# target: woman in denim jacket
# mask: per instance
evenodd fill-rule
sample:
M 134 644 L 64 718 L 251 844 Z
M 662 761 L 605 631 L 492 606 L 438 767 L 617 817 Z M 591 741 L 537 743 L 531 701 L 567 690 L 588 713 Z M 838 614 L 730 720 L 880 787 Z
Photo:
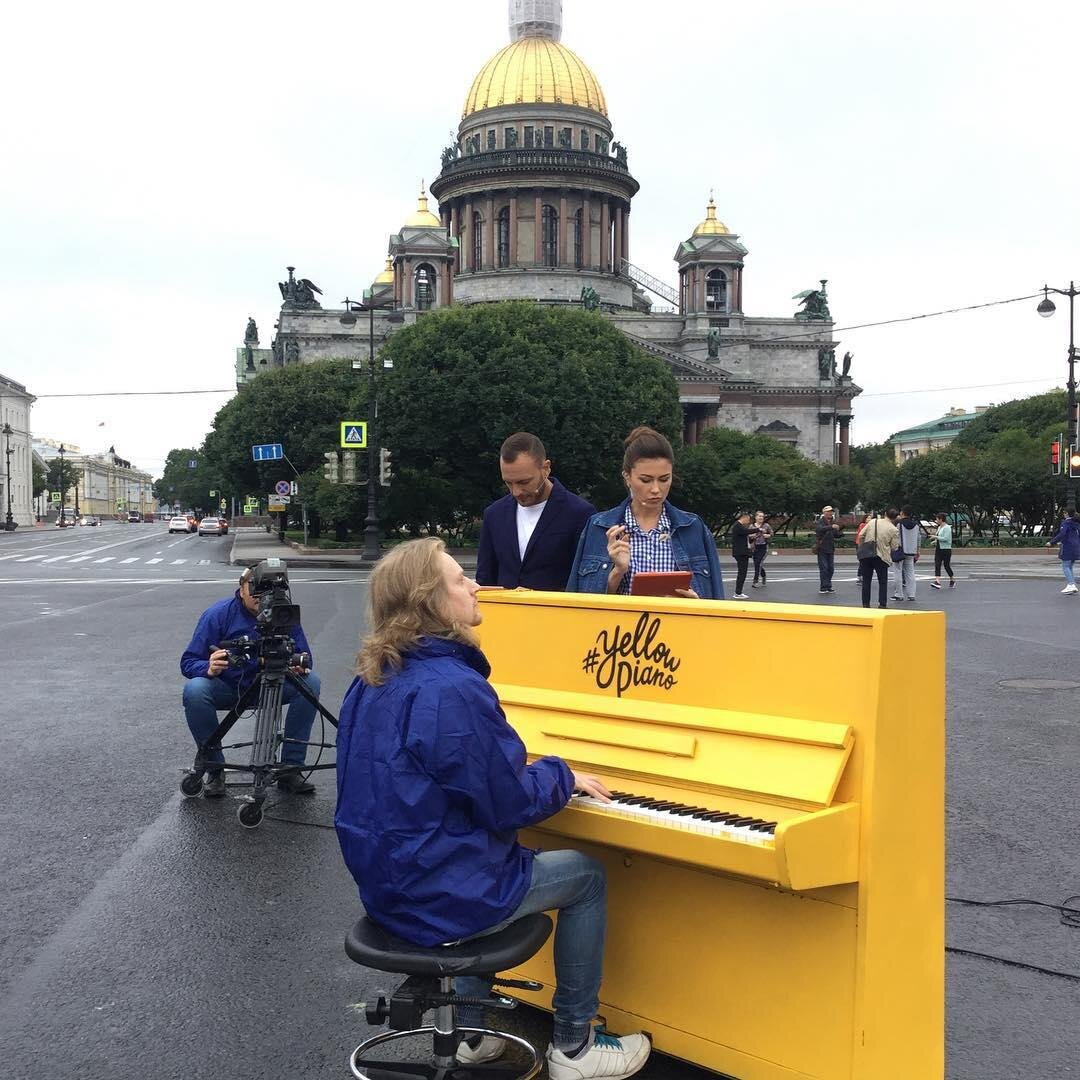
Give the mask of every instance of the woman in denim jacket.
M 719 561 L 714 539 L 699 517 L 674 507 L 666 500 L 672 483 L 673 451 L 667 438 L 649 427 L 637 427 L 624 440 L 623 476 L 630 495 L 617 507 L 591 516 L 582 531 L 566 588 L 570 592 L 629 594 L 634 573 L 642 572 L 688 570 L 692 572 L 691 589 L 677 591 L 681 597 L 723 599 L 724 595 Z

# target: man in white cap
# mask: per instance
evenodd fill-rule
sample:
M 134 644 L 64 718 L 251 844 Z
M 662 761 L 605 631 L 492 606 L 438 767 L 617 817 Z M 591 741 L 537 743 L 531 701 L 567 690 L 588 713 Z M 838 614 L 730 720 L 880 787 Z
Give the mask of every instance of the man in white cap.
M 840 534 L 840 525 L 834 521 L 834 508 L 830 505 L 825 505 L 815 527 L 815 537 L 814 550 L 817 556 L 819 572 L 820 594 L 828 594 L 833 592 L 832 583 L 834 564 L 835 538 Z

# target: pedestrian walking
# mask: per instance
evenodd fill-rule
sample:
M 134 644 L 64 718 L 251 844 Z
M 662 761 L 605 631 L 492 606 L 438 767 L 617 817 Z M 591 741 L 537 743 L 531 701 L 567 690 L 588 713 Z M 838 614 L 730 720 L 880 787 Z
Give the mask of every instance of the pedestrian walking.
M 920 543 L 919 523 L 911 506 L 905 506 L 900 510 L 897 523 L 901 542 L 897 550 L 900 554 L 899 559 L 893 554 L 892 575 L 892 600 L 916 601 L 915 565 L 918 560 Z
M 840 525 L 834 521 L 834 508 L 828 504 L 823 510 L 815 526 L 815 541 L 813 550 L 817 557 L 819 572 L 819 594 L 833 593 L 832 583 L 834 567 L 835 540 L 840 534 Z
M 1076 594 L 1078 590 L 1075 580 L 1074 563 L 1080 556 L 1080 513 L 1074 510 L 1064 518 L 1058 532 L 1051 541 L 1047 543 L 1047 548 L 1059 545 L 1058 557 L 1061 561 L 1063 573 L 1066 580 L 1066 586 L 1060 591 L 1064 594 Z
M 857 566 L 856 583 L 861 586 L 862 577 L 864 568 L 862 558 L 858 557 L 859 546 L 867 526 L 875 516 L 873 512 L 868 512 L 863 515 L 862 520 L 857 527 L 855 537 L 855 544 L 857 556 Z
M 743 592 L 748 571 L 748 567 L 751 556 L 751 520 L 749 512 L 744 510 L 739 515 L 732 527 L 732 554 L 736 562 L 737 572 L 735 591 L 733 599 L 740 600 L 749 599 L 748 595 Z
M 887 606 L 889 569 L 892 564 L 892 551 L 900 547 L 899 531 L 894 523 L 885 515 L 870 515 L 872 520 L 861 529 L 861 541 L 856 547 L 860 568 L 862 607 L 869 608 L 873 580 L 876 575 L 878 585 L 878 607 L 884 610 Z
M 931 583 L 931 587 L 935 589 L 941 589 L 940 581 L 942 568 L 946 571 L 949 579 L 949 589 L 955 588 L 955 577 L 951 567 L 952 545 L 952 527 L 947 521 L 945 513 L 939 512 L 936 516 L 937 526 L 934 539 L 935 548 L 934 561 L 934 578 Z
M 766 572 L 764 564 L 769 552 L 769 543 L 774 531 L 766 518 L 763 510 L 756 511 L 751 534 L 752 553 L 754 572 L 753 588 L 766 587 Z

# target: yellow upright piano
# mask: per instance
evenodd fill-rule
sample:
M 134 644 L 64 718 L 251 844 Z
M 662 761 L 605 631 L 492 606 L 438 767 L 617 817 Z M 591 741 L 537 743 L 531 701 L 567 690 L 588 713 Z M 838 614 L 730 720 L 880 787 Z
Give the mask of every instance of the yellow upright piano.
M 943 1075 L 944 889 L 944 615 L 934 613 L 529 592 L 482 592 L 481 640 L 507 717 L 534 756 L 557 755 L 604 780 L 621 801 L 608 807 L 576 796 L 564 811 L 521 836 L 524 843 L 540 848 L 575 847 L 598 857 L 609 873 L 609 920 L 601 1009 L 610 1031 L 648 1030 L 657 1049 L 742 1080 L 939 1080 Z M 554 974 L 549 946 L 515 974 L 544 983 L 545 991 L 524 997 L 549 1008 Z

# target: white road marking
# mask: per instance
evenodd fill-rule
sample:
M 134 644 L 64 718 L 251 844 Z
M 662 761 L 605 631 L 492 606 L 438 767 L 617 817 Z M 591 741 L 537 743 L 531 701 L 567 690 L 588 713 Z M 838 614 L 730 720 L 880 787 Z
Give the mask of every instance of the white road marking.
M 163 561 L 161 558 L 152 558 L 148 560 L 146 564 L 151 565 L 159 563 Z
M 186 563 L 187 559 L 176 559 L 171 561 L 171 565 L 177 565 Z
M 110 561 L 114 561 L 116 557 L 112 556 L 108 556 L 100 559 L 95 560 L 95 565 L 108 562 Z
M 83 555 L 71 558 L 69 563 L 79 563 L 91 559 L 93 555 L 87 554 L 89 555 Z
M 39 554 L 20 558 L 18 561 L 21 562 L 28 562 L 33 561 L 44 558 L 44 554 Z

